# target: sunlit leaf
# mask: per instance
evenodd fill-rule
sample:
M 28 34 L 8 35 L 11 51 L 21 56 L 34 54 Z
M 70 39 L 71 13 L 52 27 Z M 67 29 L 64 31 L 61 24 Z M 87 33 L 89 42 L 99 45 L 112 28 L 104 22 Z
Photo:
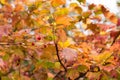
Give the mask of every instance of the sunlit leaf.
M 61 25 L 66 25 L 67 26 L 71 24 L 70 22 L 72 21 L 71 17 L 65 16 L 58 16 L 60 17 L 56 17 L 56 24 Z
M 105 53 L 102 53 L 94 57 L 94 59 L 100 62 L 104 62 L 105 61 L 111 57 L 112 53 L 107 52 L 103 52 Z
M 68 8 L 61 8 L 57 10 L 54 14 L 58 16 L 67 15 L 68 13 Z
M 53 7 L 58 7 L 56 6 L 64 5 L 66 2 L 66 0 L 51 0 L 51 3 Z
M 63 48 L 65 48 L 71 45 L 70 41 L 68 40 L 64 42 L 60 41 L 58 43 L 59 46 Z
M 6 2 L 6 0 L 0 0 L 1 5 L 2 4 L 5 4 Z

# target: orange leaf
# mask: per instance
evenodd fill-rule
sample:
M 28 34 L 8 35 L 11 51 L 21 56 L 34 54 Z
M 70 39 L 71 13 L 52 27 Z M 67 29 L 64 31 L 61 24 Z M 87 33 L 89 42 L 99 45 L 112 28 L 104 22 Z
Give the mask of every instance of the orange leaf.
M 56 19 L 56 23 L 59 25 L 66 25 L 67 26 L 71 24 L 71 23 L 69 22 L 73 20 L 69 17 L 67 16 L 58 16 Z
M 57 6 L 64 5 L 66 2 L 66 0 L 51 0 L 51 2 L 52 6 L 56 7 Z
M 102 10 L 103 13 L 106 18 L 112 22 L 116 24 L 117 24 L 118 19 L 117 18 L 115 15 L 108 10 L 103 6 L 101 6 Z
M 58 36 L 60 41 L 64 42 L 68 39 L 67 38 L 65 31 L 63 29 L 59 29 L 58 31 L 57 29 Z
M 18 11 L 23 11 L 24 9 L 23 5 L 21 4 L 17 4 L 15 8 L 15 11 L 20 12 Z

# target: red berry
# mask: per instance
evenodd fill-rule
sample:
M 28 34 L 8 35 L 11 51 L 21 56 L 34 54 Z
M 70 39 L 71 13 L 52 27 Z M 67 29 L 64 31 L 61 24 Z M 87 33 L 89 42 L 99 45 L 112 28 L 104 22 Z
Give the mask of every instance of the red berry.
M 37 40 L 41 40 L 41 39 L 40 35 L 38 38 L 37 36 Z
M 41 40 L 41 36 L 39 35 L 35 35 L 36 40 Z
M 46 46 L 48 45 L 44 45 L 44 48 L 48 47 Z
M 36 43 L 32 42 L 32 46 L 36 45 L 34 44 Z

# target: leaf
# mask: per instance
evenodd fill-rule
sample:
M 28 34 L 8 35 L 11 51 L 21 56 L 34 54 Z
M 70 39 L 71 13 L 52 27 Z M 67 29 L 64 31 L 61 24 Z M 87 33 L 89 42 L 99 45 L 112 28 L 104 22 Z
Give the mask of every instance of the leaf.
M 87 24 L 87 29 L 89 29 L 95 33 L 99 32 L 99 28 L 98 28 L 97 24 L 89 23 L 91 24 Z
M 87 7 L 91 10 L 95 8 L 96 6 L 96 5 L 92 3 L 93 4 L 91 4 Z
M 76 0 L 80 3 L 86 3 L 86 0 Z
M 94 59 L 98 61 L 99 62 L 103 63 L 111 57 L 112 53 L 106 51 L 106 52 L 100 54 L 96 56 L 94 56 Z
M 82 12 L 82 8 L 80 7 L 76 7 L 74 8 L 80 15 Z
M 42 62 L 45 64 L 42 65 L 46 68 L 54 68 L 54 66 L 55 66 L 53 62 L 45 61 L 46 62 Z
M 72 21 L 71 17 L 65 16 L 60 16 L 56 17 L 55 21 L 56 19 L 56 24 L 59 25 L 63 25 L 67 26 L 71 24 L 70 22 Z
M 113 29 L 117 26 L 110 24 L 97 24 L 97 25 L 102 31 L 111 30 L 109 29 Z
M 58 7 L 56 6 L 64 5 L 66 2 L 66 0 L 52 0 L 51 3 L 53 7 Z
M 55 59 L 53 59 L 53 55 L 57 54 L 56 53 L 56 50 L 54 46 L 52 45 L 48 45 L 47 47 L 42 49 L 42 53 L 40 57 L 42 58 L 40 59 L 47 60 L 51 60 L 51 61 Z
M 2 75 L 1 80 L 9 80 L 11 79 L 7 76 L 3 76 Z
M 67 36 L 65 31 L 62 29 L 58 29 L 57 32 L 58 36 L 58 40 L 64 42 L 67 40 Z
M 58 16 L 61 16 L 69 14 L 68 13 L 68 8 L 61 8 L 57 10 L 54 14 Z
M 17 4 L 14 10 L 16 12 L 23 11 L 24 10 L 24 6 L 21 4 Z
M 78 55 L 76 50 L 71 48 L 64 48 L 61 53 L 61 54 L 65 60 L 69 63 L 73 63 L 76 59 Z
M 1 40 L 2 36 L 7 36 L 12 30 L 12 26 L 8 24 L 4 24 L 6 25 L 0 25 L 0 38 Z
M 86 72 L 88 69 L 88 67 L 84 65 L 79 65 L 77 69 L 79 72 Z
M 110 37 L 113 38 L 115 38 L 117 35 L 118 37 L 119 31 L 111 31 L 110 33 Z
M 112 13 L 103 6 L 101 6 L 102 10 L 103 13 L 106 18 L 112 22 L 116 24 L 117 24 L 118 19 L 115 15 L 115 14 Z
M 48 77 L 46 69 L 42 68 L 37 70 L 36 70 L 33 75 L 35 79 L 35 80 L 39 80 L 37 79 L 42 80 L 47 80 Z
M 58 44 L 61 48 L 65 48 L 71 45 L 71 43 L 68 38 L 65 42 L 59 41 Z
M 52 80 L 54 79 L 50 77 L 49 76 L 47 80 Z
M 4 5 L 6 2 L 6 0 L 0 0 L 0 3 Z
M 55 68 L 60 69 L 61 64 L 59 63 L 61 62 L 55 62 Z
M 99 5 L 95 7 L 94 10 L 95 15 L 99 15 L 103 13 L 102 12 L 101 5 Z
M 79 72 L 77 70 L 73 69 L 68 69 L 67 74 L 66 74 L 68 78 L 69 76 L 71 80 L 73 80 L 79 76 Z
M 91 11 L 87 11 L 82 13 L 82 17 L 86 19 L 87 18 L 92 14 Z

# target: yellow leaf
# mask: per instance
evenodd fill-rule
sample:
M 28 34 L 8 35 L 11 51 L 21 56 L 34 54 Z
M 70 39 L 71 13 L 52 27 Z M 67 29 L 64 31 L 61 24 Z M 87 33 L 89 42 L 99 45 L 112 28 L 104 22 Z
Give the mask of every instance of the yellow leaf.
M 80 6 L 76 3 L 72 3 L 71 2 L 70 7 L 77 7 Z
M 106 52 L 100 54 L 94 57 L 94 59 L 98 61 L 98 62 L 102 62 L 102 63 L 108 59 L 112 54 L 112 53 L 106 51 Z
M 55 68 L 60 69 L 61 64 L 59 62 L 55 62 Z
M 7 2 L 4 0 L 0 0 L 1 5 L 2 4 L 5 4 Z
M 62 16 L 63 15 L 67 15 L 68 13 L 68 8 L 62 8 L 58 9 L 55 13 L 55 15 Z
M 101 30 L 100 35 L 104 35 L 108 32 L 103 31 L 102 32 Z
M 65 48 L 71 45 L 70 44 L 69 40 L 68 39 L 67 41 L 63 42 L 59 41 L 58 44 L 60 47 Z

